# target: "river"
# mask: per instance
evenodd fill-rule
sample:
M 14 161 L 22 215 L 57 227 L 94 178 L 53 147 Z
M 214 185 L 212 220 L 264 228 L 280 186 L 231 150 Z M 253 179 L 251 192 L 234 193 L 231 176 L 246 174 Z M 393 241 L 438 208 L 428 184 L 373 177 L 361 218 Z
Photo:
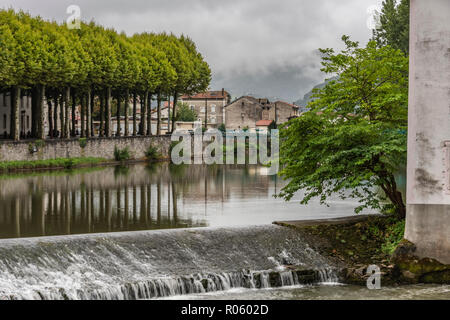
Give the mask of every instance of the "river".
M 143 299 L 166 298 L 221 299 L 266 299 L 439 298 L 449 299 L 449 286 L 427 286 L 384 288 L 376 293 L 363 288 L 338 285 L 334 263 L 312 250 L 308 238 L 297 231 L 272 225 L 273 220 L 302 220 L 339 217 L 352 215 L 356 202 L 331 199 L 329 208 L 314 201 L 307 206 L 299 205 L 300 194 L 290 203 L 273 197 L 285 184 L 280 178 L 265 175 L 265 168 L 256 166 L 174 166 L 164 163 L 147 165 L 141 164 L 123 167 L 93 168 L 59 172 L 40 172 L 0 176 L 0 288 L 0 299 Z M 303 285 L 297 273 L 283 267 L 284 263 L 298 265 L 307 270 L 315 270 L 309 285 Z

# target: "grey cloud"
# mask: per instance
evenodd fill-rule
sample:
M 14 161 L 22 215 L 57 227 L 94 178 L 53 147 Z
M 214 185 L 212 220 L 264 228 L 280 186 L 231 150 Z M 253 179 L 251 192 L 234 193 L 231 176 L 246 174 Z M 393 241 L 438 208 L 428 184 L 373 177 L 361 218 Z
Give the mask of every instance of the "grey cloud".
M 368 7 L 377 3 L 379 0 L 194 0 L 130 0 L 126 1 L 112 0 L 39 0 L 0 0 L 0 7 L 21 8 L 35 15 L 39 14 L 45 18 L 61 21 L 67 19 L 66 8 L 72 4 L 80 5 L 83 20 L 94 20 L 105 25 L 130 34 L 143 31 L 162 31 L 187 34 L 194 40 L 211 66 L 213 73 L 212 88 L 225 87 L 235 95 L 251 92 L 269 96 L 276 96 L 291 102 L 297 99 L 326 77 L 320 73 L 320 59 L 315 52 L 320 47 L 341 47 L 340 37 L 346 33 L 356 40 L 366 42 L 371 34 L 366 25 Z

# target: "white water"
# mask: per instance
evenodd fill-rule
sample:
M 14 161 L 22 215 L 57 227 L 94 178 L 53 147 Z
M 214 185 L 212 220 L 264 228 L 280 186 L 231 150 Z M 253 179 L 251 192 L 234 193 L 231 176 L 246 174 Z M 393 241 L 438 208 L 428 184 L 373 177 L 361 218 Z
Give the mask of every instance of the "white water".
M 329 261 L 311 249 L 304 237 L 298 232 L 275 226 L 263 226 L 259 227 L 194 229 L 136 232 L 126 233 L 9 240 L 0 240 L 0 299 L 145 299 L 230 290 L 234 288 L 265 288 L 297 285 L 304 283 L 328 282 L 337 280 Z M 315 270 L 306 278 L 295 269 L 285 269 L 282 264 L 300 265 L 303 270 Z

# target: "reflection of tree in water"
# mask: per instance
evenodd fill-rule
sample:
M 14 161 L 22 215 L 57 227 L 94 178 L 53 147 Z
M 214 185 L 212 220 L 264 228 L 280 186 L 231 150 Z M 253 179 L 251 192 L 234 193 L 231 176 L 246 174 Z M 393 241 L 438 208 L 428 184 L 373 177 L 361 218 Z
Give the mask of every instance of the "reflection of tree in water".
M 15 179 L 0 179 L 0 207 L 5 209 L 0 211 L 0 238 L 16 237 L 126 231 L 206 226 L 205 222 L 195 220 L 183 211 L 183 202 L 192 203 L 198 200 L 206 203 L 227 201 L 234 194 L 241 196 L 247 192 L 258 192 L 262 195 L 267 195 L 269 178 L 259 175 L 256 167 L 248 166 L 244 169 L 246 179 L 242 178 L 243 166 L 221 166 L 187 165 L 177 166 L 164 163 L 152 163 L 152 164 L 110 168 L 97 171 L 74 173 L 59 175 L 52 174 L 46 175 L 20 177 Z

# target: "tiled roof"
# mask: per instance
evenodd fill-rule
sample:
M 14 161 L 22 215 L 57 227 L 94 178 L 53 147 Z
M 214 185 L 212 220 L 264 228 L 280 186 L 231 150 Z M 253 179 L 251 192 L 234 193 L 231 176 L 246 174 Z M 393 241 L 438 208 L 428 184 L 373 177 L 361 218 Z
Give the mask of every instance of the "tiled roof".
M 289 103 L 288 103 L 284 101 L 277 101 L 274 103 L 279 104 L 277 103 L 282 103 L 290 106 L 297 109 L 299 108 L 299 106 Z
M 185 95 L 180 98 L 183 100 L 191 100 L 210 99 L 227 99 L 229 94 L 227 91 L 223 91 L 222 90 L 218 91 L 209 91 L 192 95 Z
M 275 121 L 271 120 L 261 120 L 256 122 L 256 126 L 269 126 Z

